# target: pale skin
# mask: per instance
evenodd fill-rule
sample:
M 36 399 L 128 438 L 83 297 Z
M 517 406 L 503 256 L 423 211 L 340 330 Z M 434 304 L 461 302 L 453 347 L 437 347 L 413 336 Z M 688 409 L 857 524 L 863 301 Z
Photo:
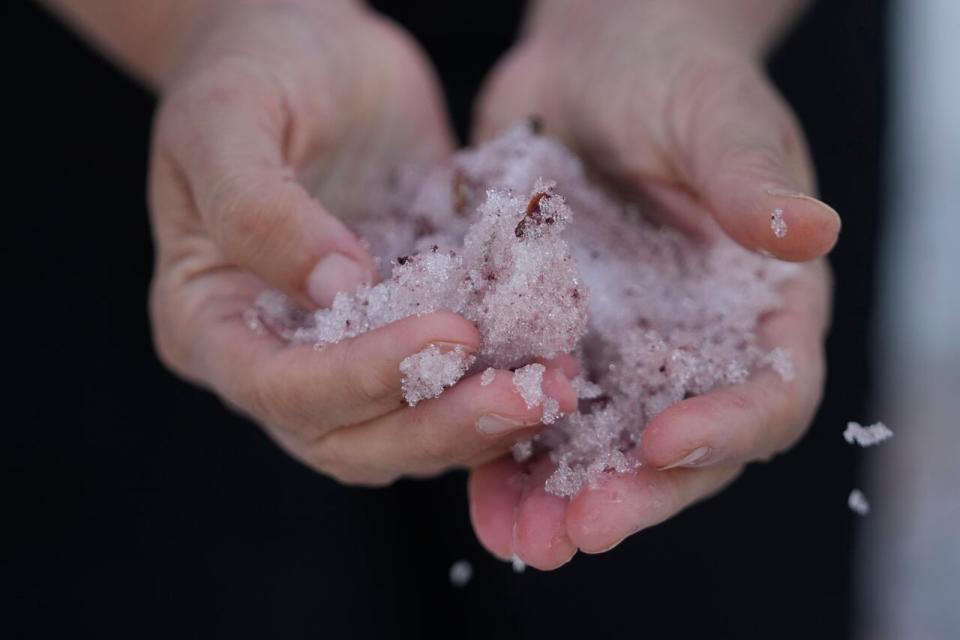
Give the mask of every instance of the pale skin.
M 411 318 L 317 352 L 249 331 L 242 314 L 265 285 L 280 288 L 308 307 L 328 304 L 335 293 L 375 279 L 372 260 L 346 223 L 362 205 L 366 187 L 400 164 L 437 161 L 453 151 L 453 138 L 433 71 L 409 35 L 360 4 L 347 0 L 168 0 L 162 3 L 109 0 L 46 0 L 59 12 L 162 97 L 152 145 L 149 198 L 157 255 L 150 309 L 158 353 L 172 371 L 209 389 L 262 426 L 291 456 L 342 482 L 381 486 L 403 476 L 428 476 L 456 467 L 470 468 L 469 496 L 475 531 L 490 552 L 546 570 L 563 565 L 579 550 L 597 553 L 723 488 L 751 461 L 766 459 L 790 447 L 805 431 L 819 402 L 824 370 L 822 344 L 829 317 L 829 274 L 821 257 L 834 246 L 840 225 L 837 213 L 813 197 L 813 174 L 799 126 L 761 71 L 762 55 L 801 8 L 797 0 L 637 1 L 542 0 L 533 6 L 520 40 L 493 71 L 477 107 L 475 136 L 482 140 L 528 114 L 540 114 L 547 131 L 573 146 L 611 187 L 645 200 L 656 214 L 686 228 L 702 228 L 708 219 L 743 246 L 803 264 L 801 274 L 785 291 L 787 305 L 761 322 L 762 340 L 792 352 L 798 376 L 788 383 L 766 370 L 740 385 L 682 401 L 650 422 L 637 455 L 642 465 L 635 473 L 609 477 L 570 500 L 547 495 L 542 488 L 549 461 L 524 469 L 505 454 L 512 443 L 537 433 L 539 410 L 527 408 L 504 373 L 485 387 L 472 375 L 439 397 L 411 408 L 401 402 L 399 361 L 429 345 L 479 347 L 477 328 L 451 312 Z M 575 407 L 571 361 L 549 362 L 544 388 L 567 412 Z M 773 209 L 781 208 L 790 233 L 778 239 L 769 228 Z M 523 486 L 514 479 L 527 471 L 533 477 Z

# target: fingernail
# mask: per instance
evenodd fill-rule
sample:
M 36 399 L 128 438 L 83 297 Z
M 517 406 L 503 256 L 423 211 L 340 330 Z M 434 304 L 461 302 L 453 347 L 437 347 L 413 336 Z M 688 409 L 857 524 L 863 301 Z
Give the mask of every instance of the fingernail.
M 690 452 L 680 459 L 659 468 L 659 470 L 666 470 L 678 467 L 687 466 L 695 466 L 703 461 L 708 456 L 711 451 L 709 447 L 703 446 L 705 447 L 700 447 Z
M 478 430 L 487 435 L 498 435 L 530 426 L 537 423 L 530 423 L 519 420 L 498 414 L 485 414 L 478 419 L 477 426 Z
M 795 191 L 775 188 L 766 189 L 766 193 L 770 196 L 797 199 L 802 200 L 816 205 L 833 216 L 837 222 L 838 230 L 842 225 L 842 221 L 837 211 L 827 204 L 820 200 L 810 195 Z
M 329 307 L 338 292 L 343 292 L 353 293 L 360 285 L 371 283 L 371 275 L 369 271 L 354 260 L 340 253 L 331 253 L 318 262 L 309 276 L 307 282 L 307 293 L 316 304 Z

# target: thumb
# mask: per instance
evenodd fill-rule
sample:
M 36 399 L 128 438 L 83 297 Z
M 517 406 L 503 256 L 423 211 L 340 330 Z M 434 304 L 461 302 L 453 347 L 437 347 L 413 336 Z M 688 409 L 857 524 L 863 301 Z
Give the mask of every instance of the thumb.
M 307 192 L 284 157 L 283 142 L 287 125 L 283 109 L 248 102 L 241 97 L 225 104 L 200 103 L 196 108 L 200 113 L 181 113 L 171 116 L 170 156 L 182 172 L 195 206 L 208 233 L 229 262 L 249 271 L 308 306 L 328 306 L 338 291 L 349 291 L 376 278 L 374 264 L 356 236 L 337 218 Z
M 814 179 L 804 140 L 793 115 L 758 70 L 749 65 L 725 78 L 709 78 L 693 92 L 706 97 L 689 101 L 694 107 L 676 115 L 676 152 L 681 170 L 724 231 L 737 242 L 749 249 L 766 251 L 784 260 L 805 261 L 827 254 L 836 242 L 841 223 L 836 211 L 811 195 Z

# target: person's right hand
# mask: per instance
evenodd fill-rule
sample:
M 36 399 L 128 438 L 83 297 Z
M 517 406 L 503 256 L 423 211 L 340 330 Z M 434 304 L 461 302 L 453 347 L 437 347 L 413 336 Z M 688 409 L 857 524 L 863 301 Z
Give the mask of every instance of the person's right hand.
M 723 233 L 746 248 L 802 263 L 782 289 L 784 307 L 761 318 L 756 331 L 764 348 L 782 347 L 791 354 L 797 375 L 788 381 L 769 370 L 756 371 L 746 382 L 685 399 L 658 414 L 645 426 L 641 443 L 627 454 L 642 466 L 624 474 L 609 473 L 568 500 L 547 493 L 542 484 L 555 467 L 548 457 L 521 464 L 508 457 L 472 469 L 470 484 L 471 513 L 478 538 L 492 553 L 506 560 L 515 554 L 532 567 L 553 570 L 578 552 L 601 553 L 641 530 L 665 520 L 727 486 L 749 462 L 766 460 L 796 443 L 810 423 L 820 402 L 825 370 L 823 343 L 829 321 L 830 275 L 822 256 L 836 243 L 841 221 L 830 207 L 813 197 L 814 174 L 799 123 L 763 73 L 759 45 L 769 37 L 769 24 L 798 1 L 790 0 L 686 2 L 679 0 L 553 0 L 537 3 L 521 39 L 495 69 L 477 108 L 477 139 L 489 138 L 526 115 L 537 114 L 547 133 L 560 138 L 579 153 L 591 169 L 668 224 L 700 232 L 712 241 Z M 790 233 L 777 236 L 771 225 L 771 214 L 779 208 Z M 530 473 L 525 485 L 516 480 Z
M 242 319 L 257 294 L 268 286 L 279 288 L 308 308 L 328 304 L 336 293 L 374 279 L 374 266 L 363 246 L 334 213 L 353 212 L 369 187 L 400 164 L 432 161 L 449 153 L 453 142 L 432 73 L 414 44 L 397 28 L 352 2 L 281 2 L 226 2 L 197 33 L 166 88 L 155 131 L 150 182 L 150 201 L 157 256 L 150 307 L 156 344 L 163 362 L 183 376 L 210 389 L 261 424 L 282 447 L 307 465 L 347 483 L 381 484 L 405 474 L 431 474 L 452 466 L 496 458 L 518 439 L 529 437 L 539 421 L 539 409 L 528 409 L 505 374 L 486 387 L 468 378 L 437 399 L 409 408 L 401 399 L 399 361 L 431 344 L 477 348 L 479 337 L 474 325 L 449 312 L 409 318 L 318 352 L 309 346 L 291 347 L 272 335 L 256 335 Z M 566 379 L 556 370 L 546 376 L 546 391 L 570 411 L 575 401 Z

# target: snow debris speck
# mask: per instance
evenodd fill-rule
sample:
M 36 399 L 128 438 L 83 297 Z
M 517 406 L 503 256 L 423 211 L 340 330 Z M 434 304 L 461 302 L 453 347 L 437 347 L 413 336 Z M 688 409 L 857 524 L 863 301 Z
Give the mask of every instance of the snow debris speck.
M 512 379 L 513 385 L 520 394 L 529 410 L 543 403 L 544 395 L 542 388 L 543 375 L 547 368 L 543 365 L 538 363 L 534 363 L 525 366 L 515 371 Z
M 450 582 L 454 587 L 463 588 L 469 583 L 473 575 L 473 567 L 469 561 L 462 559 L 453 563 L 449 570 L 449 578 Z
M 763 357 L 763 363 L 770 367 L 776 373 L 780 376 L 783 381 L 789 382 L 794 379 L 796 374 L 791 354 L 785 349 L 778 347 L 773 349 Z
M 511 452 L 513 457 L 516 462 L 524 462 L 533 456 L 533 444 L 532 440 L 527 440 L 525 441 L 518 442 L 511 446 Z
M 495 378 L 496 374 L 496 370 L 492 367 L 487 367 L 481 375 L 480 384 L 482 386 L 487 386 L 493 382 Z
M 544 422 L 557 418 L 535 437 L 534 455 L 549 456 L 556 469 L 545 484 L 549 492 L 568 497 L 608 473 L 625 473 L 637 467 L 631 451 L 640 441 L 644 427 L 654 416 L 682 399 L 743 381 L 760 368 L 771 367 L 787 380 L 793 375 L 787 352 L 761 346 L 755 333 L 759 318 L 783 305 L 779 289 L 798 267 L 745 250 L 718 232 L 714 222 L 702 220 L 709 244 L 649 220 L 636 204 L 616 198 L 588 178 L 581 161 L 560 143 L 521 124 L 481 146 L 459 152 L 438 166 L 403 169 L 379 194 L 372 190 L 368 210 L 353 218 L 353 229 L 367 242 L 381 269 L 381 283 L 338 294 L 329 308 L 307 311 L 276 290 L 264 292 L 255 303 L 256 324 L 293 343 L 323 347 L 365 333 L 400 319 L 444 309 L 456 313 L 477 325 L 482 344 L 474 359 L 431 351 L 403 360 L 404 394 L 411 403 L 436 396 L 464 375 L 492 369 L 517 369 L 513 380 L 529 405 L 543 404 Z M 579 409 L 563 416 L 547 403 L 540 386 L 543 365 L 530 363 L 562 354 L 576 356 L 582 374 L 572 382 Z M 778 222 L 774 211 L 774 233 L 787 232 Z
M 562 413 L 560 410 L 559 402 L 553 398 L 547 397 L 543 402 L 543 409 L 541 421 L 544 425 L 550 425 L 556 422 L 562 417 Z
M 892 437 L 893 433 L 884 423 L 880 422 L 867 426 L 863 426 L 856 422 L 850 421 L 845 429 L 843 436 L 847 443 L 851 444 L 855 443 L 862 447 L 872 446 L 880 443 Z
M 866 516 L 870 510 L 870 506 L 864 494 L 858 489 L 853 489 L 850 493 L 848 499 L 848 505 L 851 510 L 861 516 Z
M 771 216 L 771 228 L 776 238 L 781 239 L 786 237 L 788 229 L 787 224 L 783 217 L 783 208 L 775 208 Z
M 475 358 L 466 352 L 464 348 L 460 346 L 445 352 L 434 344 L 424 350 L 401 361 L 400 366 L 402 377 L 402 391 L 405 399 L 410 406 L 414 406 L 422 400 L 438 397 L 445 388 L 457 382 L 469 368 Z

